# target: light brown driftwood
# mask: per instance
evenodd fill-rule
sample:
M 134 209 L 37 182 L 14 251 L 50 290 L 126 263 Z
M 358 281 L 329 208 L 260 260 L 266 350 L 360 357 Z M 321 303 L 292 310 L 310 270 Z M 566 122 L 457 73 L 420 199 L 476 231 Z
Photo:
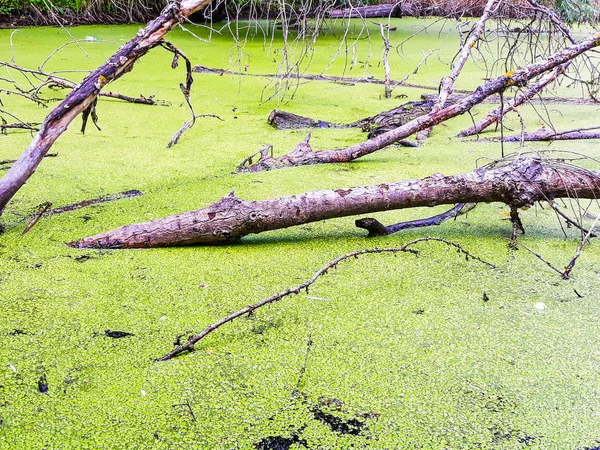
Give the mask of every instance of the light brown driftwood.
M 398 209 L 461 203 L 502 202 L 514 208 L 530 206 L 537 201 L 545 201 L 563 197 L 590 198 L 594 199 L 600 197 L 600 173 L 545 161 L 537 157 L 526 158 L 520 157 L 505 166 L 488 169 L 479 169 L 473 172 L 460 175 L 448 176 L 437 174 L 421 179 L 343 189 L 315 191 L 288 197 L 259 201 L 249 201 L 236 198 L 233 192 L 206 208 L 172 216 L 150 222 L 125 226 L 118 229 L 69 243 L 74 248 L 135 248 L 227 243 L 248 235 L 328 219 Z

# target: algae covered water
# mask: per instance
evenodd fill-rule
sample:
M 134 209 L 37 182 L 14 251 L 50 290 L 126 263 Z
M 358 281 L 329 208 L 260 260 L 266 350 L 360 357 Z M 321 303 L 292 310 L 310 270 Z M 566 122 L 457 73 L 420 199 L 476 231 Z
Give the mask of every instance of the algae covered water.
M 1 218 L 5 231 L 0 237 L 0 448 L 46 449 L 115 448 L 536 448 L 579 449 L 597 446 L 600 355 L 598 248 L 587 246 L 569 281 L 563 280 L 528 252 L 507 247 L 511 231 L 504 205 L 480 205 L 466 216 L 433 228 L 368 239 L 349 217 L 247 237 L 235 245 L 124 251 L 80 251 L 63 243 L 125 225 L 207 206 L 233 190 L 240 199 L 267 199 L 318 189 L 339 188 L 471 171 L 479 161 L 499 158 L 499 144 L 464 141 L 453 137 L 472 122 L 466 115 L 439 127 L 420 149 L 393 147 L 348 164 L 301 167 L 254 174 L 231 174 L 244 158 L 269 144 L 281 155 L 305 138 L 306 131 L 276 131 L 265 122 L 273 107 L 325 120 L 349 122 L 419 98 L 424 89 L 401 87 L 386 101 L 382 85 L 300 81 L 286 84 L 261 77 L 197 74 L 191 94 L 196 114 L 206 114 L 169 150 L 166 143 L 190 116 L 178 85 L 186 79 L 183 68 L 171 69 L 172 54 L 156 48 L 109 89 L 132 96 L 154 96 L 163 106 L 144 106 L 101 98 L 98 107 L 100 131 L 91 126 L 81 135 L 77 120 L 53 147 L 56 157 L 46 158 Z M 226 27 L 218 32 L 189 27 L 201 40 L 181 29 L 167 36 L 196 64 L 255 74 L 276 73 L 284 58 L 281 33 L 249 32 L 248 41 L 240 47 Z M 398 246 L 421 236 L 443 237 L 497 266 L 493 270 L 435 243 L 421 244 L 419 255 L 373 255 L 344 263 L 304 292 L 230 324 L 201 342 L 193 352 L 162 364 L 154 360 L 221 317 L 311 277 L 316 270 L 335 257 L 358 249 Z M 291 44 L 288 50 L 306 73 L 382 78 L 381 43 L 376 24 L 365 29 L 357 22 L 342 44 L 343 27 L 326 28 L 313 47 Z M 393 79 L 403 79 L 430 51 L 432 55 L 408 81 L 434 87 L 448 70 L 459 41 L 454 26 L 438 24 L 413 38 L 407 39 L 433 21 L 397 18 L 391 35 L 396 51 L 391 57 Z M 136 26 L 73 27 L 68 31 L 83 43 L 63 47 L 43 67 L 78 81 L 86 73 L 62 71 L 94 69 L 139 30 Z M 527 232 L 520 240 L 560 268 L 568 264 L 581 237 L 574 229 L 562 229 L 550 209 L 533 208 L 521 214 Z M 0 59 L 34 69 L 70 37 L 60 28 L 35 28 L 15 32 L 0 30 Z M 58 207 L 129 190 L 140 190 L 144 195 L 90 206 L 43 218 L 23 237 L 22 233 L 38 206 L 47 201 Z M 340 148 L 365 139 L 360 129 L 316 129 L 310 141 L 316 149 Z M 594 124 L 594 106 L 553 106 L 557 129 Z M 25 121 L 40 122 L 50 110 L 13 95 L 1 95 L 4 108 Z M 0 135 L 0 161 L 17 159 L 33 137 L 27 131 Z M 456 88 L 473 89 L 489 75 L 483 62 L 467 65 Z M 420 218 L 443 210 L 426 208 L 373 215 L 384 223 Z M 600 156 L 596 145 L 591 141 L 554 143 L 551 148 Z M 544 116 L 530 106 L 521 112 L 532 131 L 544 123 Z M 5 66 L 0 79 L 14 77 L 24 89 L 27 81 Z M 519 117 L 507 117 L 506 127 L 519 129 Z M 63 90 L 43 90 L 43 96 L 62 98 Z M 475 116 L 486 114 L 489 104 L 474 109 Z M 519 146 L 507 143 L 506 151 L 517 151 Z M 529 149 L 546 148 L 546 144 L 531 144 Z M 245 37 L 245 27 L 232 31 Z M 562 95 L 576 95 L 563 86 Z

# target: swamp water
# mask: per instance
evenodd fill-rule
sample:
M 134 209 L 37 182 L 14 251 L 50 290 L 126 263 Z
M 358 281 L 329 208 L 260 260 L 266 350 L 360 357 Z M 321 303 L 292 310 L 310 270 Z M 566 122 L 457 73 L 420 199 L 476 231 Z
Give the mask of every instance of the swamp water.
M 435 228 L 370 239 L 353 225 L 355 218 L 338 219 L 247 237 L 239 245 L 124 251 L 82 251 L 69 248 L 63 243 L 120 226 L 207 206 L 232 190 L 244 199 L 265 199 L 313 190 L 389 182 L 442 172 L 448 174 L 472 171 L 477 161 L 499 158 L 499 144 L 462 141 L 453 137 L 470 123 L 470 117 L 459 117 L 438 128 L 420 149 L 390 148 L 349 164 L 295 168 L 255 174 L 231 174 L 236 165 L 268 143 L 281 155 L 303 139 L 307 131 L 275 131 L 265 120 L 274 107 L 325 120 L 349 122 L 419 98 L 422 89 L 396 88 L 393 99 L 383 99 L 382 85 L 296 82 L 269 102 L 273 89 L 266 78 L 196 74 L 192 94 L 196 113 L 220 116 L 203 118 L 170 150 L 165 144 L 189 116 L 178 87 L 185 77 L 184 68 L 170 69 L 171 54 L 155 48 L 109 89 L 118 93 L 151 96 L 170 105 L 151 107 L 101 99 L 98 106 L 100 133 L 89 123 L 86 135 L 79 134 L 79 118 L 54 146 L 55 158 L 46 158 L 0 219 L 5 229 L 0 246 L 0 449 L 190 448 L 383 448 L 594 448 L 600 435 L 600 331 L 598 249 L 588 245 L 567 282 L 524 250 L 512 251 L 506 246 L 511 230 L 503 204 L 480 205 L 467 216 Z M 194 352 L 162 364 L 153 361 L 185 338 L 233 311 L 303 281 L 336 256 L 363 248 L 398 246 L 423 235 L 450 239 L 498 267 L 492 270 L 437 243 L 419 245 L 420 255 L 372 255 L 343 263 L 305 292 L 227 325 L 201 342 Z M 190 27 L 208 43 L 180 30 L 166 36 L 199 65 L 274 74 L 283 58 L 281 35 L 271 41 L 259 34 L 240 50 L 225 28 L 221 35 Z M 339 44 L 340 28 L 329 30 L 306 55 L 312 61 L 307 73 L 319 73 L 337 56 L 326 74 L 381 77 L 381 43 L 376 25 L 370 25 L 371 40 L 356 23 L 347 46 Z M 436 27 L 391 51 L 392 78 L 399 79 L 410 73 L 428 51 L 434 53 L 409 81 L 436 87 L 457 49 L 455 29 Z M 63 48 L 44 65 L 47 71 L 94 69 L 138 31 L 137 25 L 70 28 L 73 37 L 98 39 L 81 44 L 88 56 L 74 44 Z M 567 265 L 579 244 L 578 234 L 568 229 L 566 239 L 554 215 L 547 209 L 532 208 L 521 215 L 528 234 L 519 239 L 559 267 Z M 13 35 L 15 62 L 33 69 L 69 38 L 60 28 L 23 29 Z M 143 196 L 111 202 L 41 219 L 26 236 L 20 235 L 40 203 L 51 201 L 55 207 L 130 189 L 142 190 Z M 552 106 L 558 128 L 567 129 L 594 123 L 595 106 Z M 316 149 L 340 148 L 365 138 L 359 130 L 314 130 L 311 142 Z M 49 111 L 17 97 L 1 95 L 3 108 L 28 121 L 41 121 Z M 0 160 L 16 159 L 32 139 L 26 131 L 0 136 Z M 401 18 L 391 34 L 395 46 L 430 22 Z M 486 76 L 483 63 L 467 65 L 456 88 L 475 88 Z M 372 215 L 386 223 L 423 217 L 444 209 L 388 212 Z M 554 144 L 551 148 L 578 151 L 599 158 L 598 146 L 590 141 Z M 11 60 L 10 29 L 0 31 L 0 60 Z M 530 132 L 544 123 L 532 108 L 524 111 Z M 15 77 L 26 87 L 24 78 L 4 68 L 0 78 Z M 518 118 L 509 117 L 506 125 L 518 131 Z M 46 97 L 63 96 L 63 91 L 45 91 Z M 482 105 L 474 111 L 480 117 L 490 106 Z M 528 149 L 547 148 L 546 144 L 531 144 Z

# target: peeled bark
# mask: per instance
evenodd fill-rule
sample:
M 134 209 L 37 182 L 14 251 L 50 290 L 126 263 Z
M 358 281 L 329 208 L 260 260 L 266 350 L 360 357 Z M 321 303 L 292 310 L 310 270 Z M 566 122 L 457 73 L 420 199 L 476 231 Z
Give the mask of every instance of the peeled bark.
M 462 203 L 502 202 L 514 208 L 531 206 L 536 201 L 549 201 L 555 198 L 570 197 L 594 199 L 600 197 L 600 173 L 558 164 L 552 164 L 535 157 L 531 158 L 519 158 L 504 166 L 487 170 L 481 169 L 466 174 L 450 176 L 437 174 L 422 179 L 343 189 L 315 191 L 283 198 L 260 201 L 248 201 L 237 198 L 231 193 L 207 208 L 168 217 L 150 222 L 125 226 L 112 231 L 68 243 L 74 248 L 138 248 L 228 243 L 244 236 L 332 218 L 399 209 Z
M 151 49 L 160 44 L 164 35 L 190 14 L 209 4 L 213 0 L 183 0 L 179 3 L 172 3 L 164 9 L 160 16 L 151 22 L 144 28 L 138 31 L 137 36 L 124 45 L 104 64 L 89 75 L 74 89 L 67 96 L 46 118 L 42 124 L 39 131 L 29 146 L 17 161 L 0 181 L 0 215 L 10 200 L 34 172 L 44 156 L 62 133 L 66 131 L 69 125 L 79 114 L 90 110 L 104 86 L 122 76 L 133 69 L 134 63 Z
M 600 45 L 600 32 L 590 35 L 580 42 L 564 49 L 548 58 L 492 79 L 476 89 L 473 93 L 465 97 L 454 104 L 415 119 L 406 124 L 367 141 L 342 149 L 326 150 L 315 152 L 309 147 L 304 147 L 301 152 L 297 149 L 286 155 L 276 158 L 271 157 L 263 158 L 253 165 L 248 167 L 247 171 L 259 171 L 292 166 L 330 163 L 349 162 L 386 147 L 419 131 L 438 124 L 451 118 L 469 111 L 474 106 L 493 94 L 501 93 L 510 86 L 524 87 L 530 79 L 534 78 L 556 67 L 569 61 L 588 50 Z

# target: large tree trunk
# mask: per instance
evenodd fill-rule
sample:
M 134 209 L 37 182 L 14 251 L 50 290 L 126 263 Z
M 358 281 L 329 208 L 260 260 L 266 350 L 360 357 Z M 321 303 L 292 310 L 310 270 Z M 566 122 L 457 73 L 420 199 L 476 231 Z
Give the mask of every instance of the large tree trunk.
M 39 131 L 27 149 L 0 181 L 0 215 L 10 200 L 34 172 L 44 156 L 62 133 L 67 130 L 70 123 L 81 113 L 93 107 L 102 88 L 109 83 L 117 79 L 132 69 L 135 62 L 155 46 L 159 45 L 163 37 L 167 33 L 185 17 L 209 4 L 213 0 L 182 0 L 179 4 L 173 3 L 163 10 L 160 16 L 151 22 L 144 28 L 138 31 L 137 36 L 119 49 L 108 61 L 85 78 L 77 88 L 73 89 L 67 96 L 46 118 L 42 124 Z
M 261 201 L 245 201 L 234 196 L 233 192 L 207 208 L 171 216 L 155 221 L 122 227 L 112 231 L 79 240 L 68 244 L 78 248 L 135 248 L 224 243 L 252 234 L 333 218 L 398 209 L 460 203 L 503 202 L 514 208 L 530 206 L 535 202 L 570 196 L 578 198 L 598 198 L 600 194 L 600 173 L 542 161 L 540 158 L 519 158 L 504 166 L 488 170 L 480 169 L 470 173 L 452 176 L 437 174 L 423 179 L 344 189 L 315 191 L 283 198 Z
M 600 45 L 600 38 L 596 33 L 588 36 L 580 42 L 564 49 L 548 58 L 490 80 L 470 94 L 454 104 L 415 119 L 406 124 L 367 141 L 343 149 L 314 151 L 308 145 L 299 147 L 288 154 L 277 158 L 269 157 L 263 158 L 253 165 L 245 169 L 249 171 L 258 171 L 291 166 L 327 163 L 349 162 L 353 160 L 372 153 L 388 146 L 417 132 L 438 124 L 455 116 L 463 114 L 488 97 L 501 92 L 511 86 L 525 87 L 529 80 L 573 59 L 588 50 Z

